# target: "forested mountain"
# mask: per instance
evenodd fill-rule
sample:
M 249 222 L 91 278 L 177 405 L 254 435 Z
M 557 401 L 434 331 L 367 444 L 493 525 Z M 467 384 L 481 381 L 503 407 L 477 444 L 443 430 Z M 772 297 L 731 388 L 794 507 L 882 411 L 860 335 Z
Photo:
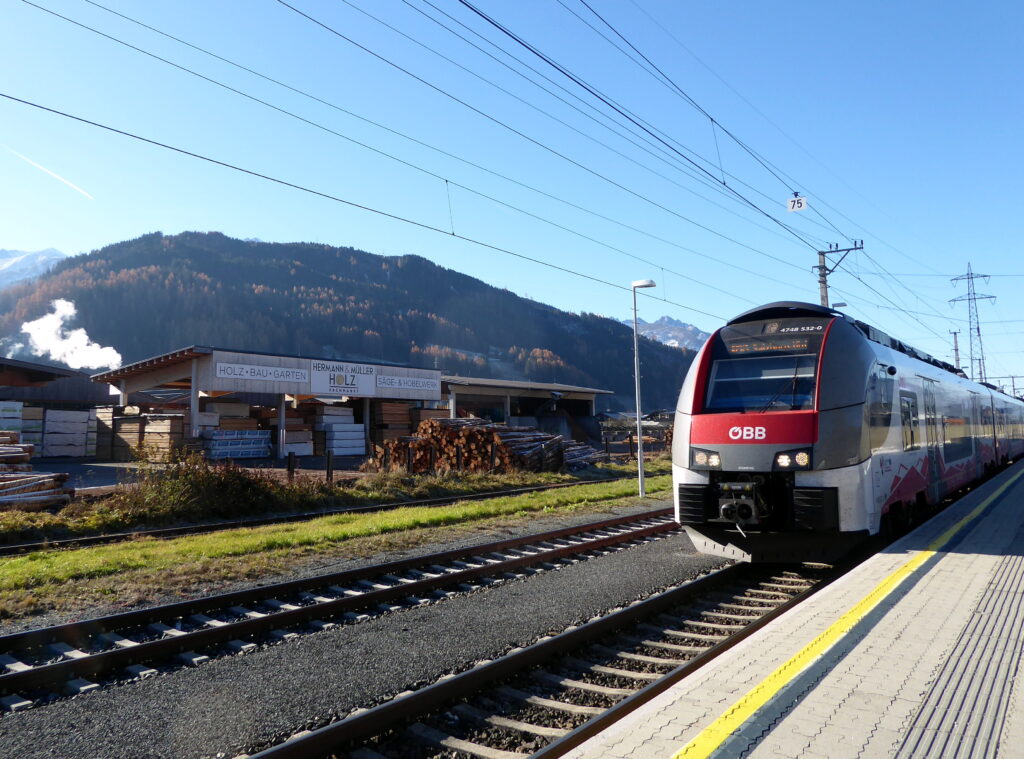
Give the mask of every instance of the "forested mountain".
M 64 298 L 77 305 L 76 327 L 84 327 L 93 340 L 116 349 L 130 362 L 193 344 L 273 352 L 407 363 L 459 374 L 567 383 L 614 390 L 617 396 L 606 406 L 630 408 L 633 383 L 631 329 L 603 316 L 563 312 L 436 265 L 419 256 L 380 256 L 353 249 L 306 243 L 276 244 L 233 239 L 218 233 L 187 233 L 171 236 L 154 233 L 59 262 L 47 275 L 0 291 L 0 335 L 17 340 L 21 324 L 47 313 L 53 299 Z M 672 407 L 693 354 L 643 339 L 641 348 L 646 408 Z

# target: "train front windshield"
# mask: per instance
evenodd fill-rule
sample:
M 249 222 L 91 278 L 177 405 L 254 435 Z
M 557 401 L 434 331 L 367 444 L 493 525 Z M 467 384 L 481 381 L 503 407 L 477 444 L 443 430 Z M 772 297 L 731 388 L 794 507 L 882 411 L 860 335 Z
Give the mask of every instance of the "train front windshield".
M 829 320 L 816 317 L 751 322 L 727 326 L 720 331 L 713 346 L 712 363 L 704 406 L 704 412 L 776 411 L 813 409 L 817 383 L 817 368 L 824 332 Z

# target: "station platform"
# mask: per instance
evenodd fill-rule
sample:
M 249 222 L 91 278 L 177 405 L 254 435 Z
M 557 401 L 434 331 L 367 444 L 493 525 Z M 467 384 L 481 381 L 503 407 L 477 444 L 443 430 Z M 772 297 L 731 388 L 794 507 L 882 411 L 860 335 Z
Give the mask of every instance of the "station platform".
M 800 605 L 611 727 L 565 755 L 574 759 L 634 759 L 716 757 L 838 759 L 864 757 L 1024 757 L 1024 675 L 1019 671 L 1024 640 L 1024 462 L 1018 462 Z

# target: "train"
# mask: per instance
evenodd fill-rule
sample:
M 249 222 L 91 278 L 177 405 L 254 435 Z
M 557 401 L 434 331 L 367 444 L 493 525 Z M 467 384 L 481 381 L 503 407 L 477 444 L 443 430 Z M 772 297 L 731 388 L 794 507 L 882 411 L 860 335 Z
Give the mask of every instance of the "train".
M 872 535 L 898 536 L 934 510 L 946 497 L 979 481 L 1024 453 L 1024 402 L 988 384 L 971 381 L 958 369 L 837 310 L 803 302 L 775 302 L 742 313 L 711 335 L 697 354 L 683 382 L 674 419 L 672 450 L 675 515 L 699 551 L 749 562 L 836 561 Z

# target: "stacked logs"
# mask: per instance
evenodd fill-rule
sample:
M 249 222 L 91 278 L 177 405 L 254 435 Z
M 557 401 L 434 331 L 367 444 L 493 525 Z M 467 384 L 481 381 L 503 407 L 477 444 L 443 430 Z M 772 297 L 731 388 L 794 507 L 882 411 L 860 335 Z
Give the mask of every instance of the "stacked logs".
M 511 427 L 471 418 L 467 419 L 428 419 L 421 422 L 415 434 L 384 442 L 377 455 L 382 469 L 403 468 L 412 473 L 440 471 L 497 472 L 522 471 L 540 472 L 582 467 L 602 459 L 603 455 L 591 447 L 528 427 Z
M 33 473 L 33 467 L 29 462 L 34 450 L 34 445 L 19 443 L 19 432 L 0 432 L 0 510 L 16 510 L 29 511 L 65 504 L 71 500 L 73 490 L 63 487 L 69 475 L 61 473 Z

